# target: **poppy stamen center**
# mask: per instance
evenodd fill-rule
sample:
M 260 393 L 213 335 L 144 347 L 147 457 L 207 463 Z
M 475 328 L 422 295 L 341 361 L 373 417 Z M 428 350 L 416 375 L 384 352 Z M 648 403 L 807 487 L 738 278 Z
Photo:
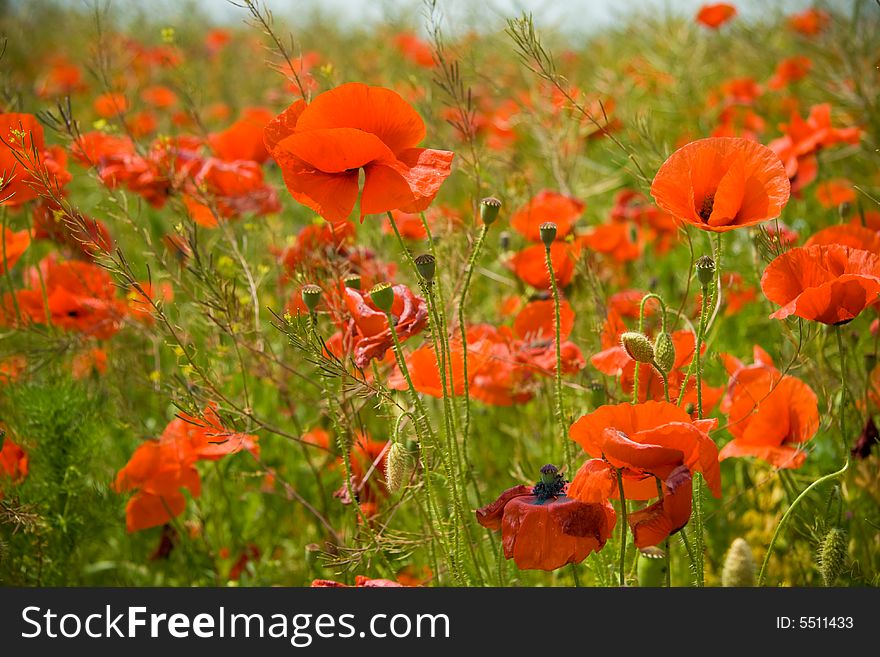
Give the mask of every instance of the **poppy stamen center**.
M 703 200 L 700 209 L 698 213 L 704 222 L 708 222 L 714 207 L 715 193 L 710 193 Z
M 540 503 L 560 496 L 563 492 L 565 487 L 566 481 L 555 465 L 547 464 L 541 468 L 541 479 L 534 485 L 533 493 Z

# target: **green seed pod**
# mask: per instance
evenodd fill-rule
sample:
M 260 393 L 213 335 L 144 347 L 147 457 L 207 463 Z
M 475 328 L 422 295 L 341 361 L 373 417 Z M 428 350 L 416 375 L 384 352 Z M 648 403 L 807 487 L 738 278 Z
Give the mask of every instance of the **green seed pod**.
M 412 456 L 406 448 L 399 443 L 395 442 L 390 446 L 385 462 L 385 475 L 386 485 L 391 492 L 395 492 L 401 489 L 409 480 L 415 468 L 415 462 Z
M 393 306 L 394 298 L 394 292 L 390 283 L 385 282 L 376 284 L 369 292 L 371 299 L 377 308 L 383 312 L 390 313 Z
M 847 539 L 846 534 L 842 529 L 835 527 L 828 532 L 820 544 L 817 555 L 823 582 L 826 587 L 834 586 L 845 565 L 847 556 Z
M 674 366 L 676 353 L 672 337 L 668 332 L 661 332 L 656 336 L 653 347 L 654 351 L 654 365 L 661 371 L 668 374 Z
M 644 334 L 637 332 L 626 332 L 621 335 L 621 342 L 628 355 L 634 360 L 641 363 L 652 363 L 655 357 L 654 348 L 649 340 Z
M 361 279 L 360 275 L 354 274 L 344 277 L 344 283 L 345 287 L 353 289 L 360 290 L 361 288 Z
M 722 572 L 722 587 L 751 587 L 755 585 L 756 567 L 749 544 L 743 538 L 736 538 L 731 545 L 725 560 Z
M 502 231 L 499 236 L 499 245 L 501 250 L 507 252 L 510 248 L 510 233 L 507 231 Z
M 419 275 L 426 281 L 430 283 L 434 280 L 436 268 L 436 260 L 434 256 L 430 254 L 423 254 L 416 257 L 414 260 Z
M 557 225 L 553 222 L 545 222 L 540 225 L 539 228 L 540 237 L 545 247 L 549 249 L 552 244 L 555 240 L 557 235 Z
M 322 290 L 319 286 L 312 284 L 307 284 L 302 288 L 301 293 L 303 302 L 310 312 L 315 312 L 315 311 L 321 300 L 322 296 Z
M 716 269 L 716 263 L 710 256 L 702 256 L 695 262 L 695 267 L 698 279 L 702 287 L 706 287 L 714 280 Z
M 495 222 L 499 214 L 500 210 L 502 204 L 500 200 L 494 197 L 488 197 L 481 200 L 480 205 L 480 216 L 484 225 L 488 226 Z
M 637 569 L 638 583 L 640 587 L 660 587 L 665 585 L 668 563 L 664 551 L 656 547 L 650 547 L 639 550 Z

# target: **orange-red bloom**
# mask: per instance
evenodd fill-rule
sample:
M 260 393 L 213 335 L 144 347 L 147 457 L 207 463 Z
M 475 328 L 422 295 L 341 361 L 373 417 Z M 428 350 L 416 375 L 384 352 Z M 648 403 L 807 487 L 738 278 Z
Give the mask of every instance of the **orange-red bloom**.
M 116 289 L 108 273 L 98 266 L 88 262 L 78 261 L 59 262 L 51 255 L 40 261 L 39 268 L 31 268 L 26 274 L 27 288 L 16 291 L 14 301 L 11 293 L 5 294 L 0 305 L 0 325 L 16 325 L 20 322 L 45 323 L 49 322 L 66 330 L 73 330 L 101 339 L 109 338 L 118 331 L 126 311 L 125 304 L 115 296 Z
M 807 56 L 794 56 L 780 61 L 772 78 L 768 81 L 767 86 L 771 89 L 778 90 L 788 85 L 789 83 L 798 81 L 804 78 L 809 72 L 812 67 L 812 62 Z
M 585 205 L 582 201 L 547 189 L 540 192 L 524 206 L 515 212 L 511 218 L 511 227 L 530 241 L 541 242 L 539 226 L 546 222 L 554 222 L 557 226 L 557 239 L 563 238 L 570 233 L 574 224 L 580 217 L 584 211 Z
M 262 163 L 268 159 L 269 155 L 263 140 L 263 133 L 266 127 L 273 118 L 272 111 L 262 107 L 251 107 L 244 110 L 240 118 L 224 131 L 210 135 L 209 143 L 218 158 L 228 161 L 237 160 L 247 160 Z
M 59 189 L 73 178 L 66 169 L 67 159 L 63 149 L 57 146 L 46 147 L 43 129 L 36 117 L 30 114 L 12 113 L 0 113 L 0 179 L 4 179 L 0 186 L 0 205 L 17 207 L 24 203 L 38 198 L 49 191 L 45 188 L 47 181 L 53 191 Z
M 806 36 L 814 36 L 818 34 L 826 28 L 830 22 L 831 18 L 827 12 L 814 7 L 810 7 L 802 12 L 790 16 L 788 22 L 789 26 L 794 30 Z
M 717 425 L 717 420 L 692 420 L 684 410 L 672 403 L 652 401 L 634 405 L 627 403 L 602 407 L 582 417 L 571 426 L 570 435 L 588 454 L 597 457 L 585 462 L 573 479 L 568 492 L 571 497 L 587 502 L 595 502 L 618 496 L 616 470 L 620 469 L 627 500 L 647 500 L 658 496 L 657 481 L 661 481 L 663 494 L 661 500 L 627 516 L 637 547 L 656 545 L 688 523 L 691 510 L 691 478 L 694 471 L 702 473 L 711 492 L 718 498 L 722 492 L 717 448 L 707 433 Z
M 397 209 L 407 212 L 418 212 L 427 208 L 450 172 L 453 152 L 415 147 L 426 135 L 425 124 L 412 107 L 392 90 L 355 83 L 348 83 L 319 95 L 307 106 L 302 100 L 295 103 L 267 125 L 264 135 L 267 148 L 281 168 L 284 180 L 293 197 L 330 221 L 337 222 L 349 217 L 357 199 L 359 169 L 364 168 L 365 181 L 360 200 L 361 217 Z
M 781 374 L 775 367 L 768 354 L 756 346 L 754 350 L 755 364 L 747 366 L 731 356 L 722 357 L 730 377 L 727 392 L 722 402 L 721 410 L 728 415 L 728 430 L 735 438 L 721 450 L 720 460 L 732 457 L 755 456 L 778 468 L 799 468 L 803 463 L 807 454 L 797 447 L 812 438 L 818 429 L 819 417 L 817 397 L 808 385 L 795 377 Z
M 383 358 L 387 350 L 392 347 L 393 342 L 386 315 L 375 306 L 368 292 L 346 287 L 344 291 L 344 300 L 351 317 L 346 326 L 346 331 L 352 344 L 354 361 L 357 367 L 366 367 L 370 360 Z M 395 321 L 395 331 L 399 341 L 403 342 L 420 332 L 426 326 L 428 313 L 425 301 L 413 294 L 409 288 L 403 285 L 393 285 L 394 299 L 391 314 Z
M 850 181 L 843 179 L 834 179 L 818 185 L 816 189 L 816 198 L 823 207 L 828 208 L 834 208 L 844 203 L 853 202 L 856 198 L 856 194 Z
M 551 281 L 547 269 L 545 247 L 541 244 L 534 244 L 514 254 L 508 264 L 515 274 L 519 278 L 525 283 L 539 290 L 546 290 L 551 288 Z M 582 247 L 579 241 L 571 243 L 559 241 L 555 241 L 551 246 L 550 253 L 553 270 L 557 285 L 561 287 L 566 287 L 571 283 L 575 270 L 575 265 L 580 255 Z
M 737 14 L 737 10 L 735 6 L 725 3 L 717 3 L 715 4 L 709 4 L 705 5 L 700 8 L 696 17 L 697 22 L 709 28 L 716 29 L 734 18 Z
M 6 436 L 3 441 L 2 449 L 0 449 L 0 479 L 7 478 L 14 484 L 20 483 L 26 477 L 28 473 L 29 460 L 26 452 L 10 438 Z M 2 491 L 0 491 L 0 499 L 2 499 Z
M 761 282 L 762 290 L 769 300 L 783 307 L 769 316 L 776 319 L 784 319 L 792 315 L 830 325 L 844 324 L 855 318 L 868 306 L 875 302 L 880 294 L 880 255 L 838 244 L 812 246 L 792 249 L 775 258 L 765 270 Z
M 553 494 L 542 494 L 540 483 L 536 486 L 519 485 L 504 491 L 497 500 L 476 511 L 478 523 L 487 528 L 502 531 L 502 543 L 505 557 L 513 560 L 520 569 L 554 570 L 567 564 L 581 563 L 590 553 L 601 550 L 612 532 L 616 519 L 614 509 L 607 501 L 583 502 L 566 496 L 563 485 Z
M 214 408 L 210 406 L 205 409 L 203 419 L 182 414 L 170 422 L 159 439 L 145 442 L 136 449 L 126 466 L 119 471 L 113 485 L 115 492 L 135 491 L 126 508 L 126 523 L 129 533 L 164 524 L 184 511 L 187 501 L 180 489 L 187 489 L 193 497 L 199 497 L 201 490 L 201 482 L 195 464 L 198 460 L 215 460 L 244 449 L 258 455 L 257 437 L 230 431 L 222 426 Z
M 721 232 L 755 224 L 778 217 L 789 198 L 790 188 L 788 178 L 778 156 L 765 146 L 743 138 L 726 137 L 702 139 L 688 144 L 671 155 L 660 168 L 652 184 L 651 192 L 658 205 L 681 220 L 714 232 Z
M 13 267 L 30 244 L 30 237 L 27 229 L 16 232 L 6 228 L 0 236 L 0 272 L 1 275 Z

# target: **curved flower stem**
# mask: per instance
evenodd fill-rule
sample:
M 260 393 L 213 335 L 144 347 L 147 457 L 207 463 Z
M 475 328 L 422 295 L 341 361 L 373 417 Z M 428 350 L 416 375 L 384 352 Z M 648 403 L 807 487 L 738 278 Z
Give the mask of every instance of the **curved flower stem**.
M 545 258 L 553 296 L 555 317 L 554 319 L 556 364 L 555 371 L 555 413 L 558 424 L 563 445 L 566 472 L 571 476 L 573 469 L 573 459 L 570 441 L 568 439 L 563 398 L 561 345 L 561 319 L 559 291 L 553 268 L 550 247 L 545 246 Z
M 462 346 L 462 352 L 464 391 L 464 421 L 462 433 L 463 447 L 464 453 L 468 454 L 468 447 L 470 423 L 470 398 L 469 393 L 467 335 L 465 323 L 465 315 L 466 301 L 474 267 L 488 232 L 488 225 L 483 224 L 479 235 L 467 264 L 464 281 L 458 307 L 458 317 Z
M 627 530 L 628 529 L 626 500 L 622 478 L 622 470 L 618 468 L 616 472 L 618 486 L 618 490 L 621 504 L 621 541 L 619 563 L 619 578 L 621 587 L 625 586 L 625 562 L 626 552 Z
M 689 560 L 691 567 L 692 574 L 696 575 L 696 561 L 691 544 L 689 542 L 685 528 L 683 528 L 679 531 L 681 540 L 685 547 Z
M 842 335 L 842 327 L 836 326 L 836 332 L 839 354 L 841 361 L 841 395 L 838 408 L 840 430 L 845 462 L 841 469 L 820 478 L 808 486 L 791 504 L 777 525 L 767 550 L 757 581 L 757 586 L 762 586 L 771 554 L 783 526 L 794 510 L 810 491 L 823 483 L 844 475 L 849 468 L 850 460 L 846 453 L 848 448 L 846 437 L 845 403 L 848 395 L 848 374 L 846 362 L 846 351 Z
M 782 528 L 793 511 L 807 495 L 812 490 L 821 484 L 841 476 L 848 470 L 849 464 L 848 458 L 841 469 L 835 472 L 824 476 L 810 484 L 792 503 L 786 511 L 777 526 L 772 537 L 759 573 L 757 582 L 757 586 L 762 586 L 765 578 L 767 565 Z

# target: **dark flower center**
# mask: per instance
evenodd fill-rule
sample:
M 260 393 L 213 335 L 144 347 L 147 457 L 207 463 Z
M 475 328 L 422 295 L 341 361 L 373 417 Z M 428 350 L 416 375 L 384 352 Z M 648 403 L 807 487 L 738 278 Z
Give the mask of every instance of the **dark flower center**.
M 539 502 L 543 502 L 560 496 L 564 489 L 566 482 L 564 478 L 556 466 L 549 464 L 541 467 L 541 479 L 535 485 L 533 489 L 534 496 L 537 497 Z
M 703 200 L 698 214 L 702 218 L 704 222 L 708 222 L 712 212 L 714 205 L 715 193 L 711 193 L 706 196 Z

